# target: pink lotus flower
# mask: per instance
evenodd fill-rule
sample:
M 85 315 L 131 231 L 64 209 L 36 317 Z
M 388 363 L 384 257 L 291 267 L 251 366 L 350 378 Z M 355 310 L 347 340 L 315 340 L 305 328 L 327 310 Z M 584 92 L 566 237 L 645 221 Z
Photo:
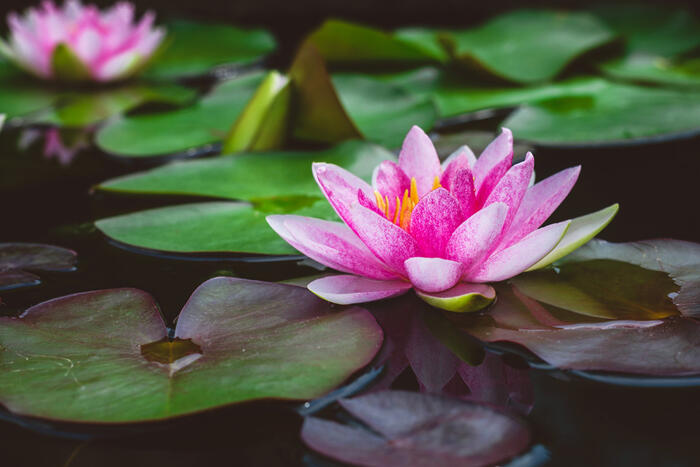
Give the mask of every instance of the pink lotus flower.
M 266 217 L 270 226 L 291 245 L 309 257 L 331 268 L 351 274 L 330 276 L 315 280 L 307 286 L 312 292 L 329 301 L 340 304 L 359 303 L 397 296 L 414 287 L 419 296 L 432 305 L 452 311 L 468 311 L 485 307 L 495 298 L 494 289 L 484 283 L 506 280 L 530 268 L 546 266 L 589 240 L 611 220 L 617 210 L 617 205 L 581 218 L 540 227 L 569 193 L 578 178 L 580 167 L 569 168 L 534 185 L 534 157 L 529 152 L 523 162 L 512 165 L 513 149 L 511 132 L 506 129 L 487 147 L 478 159 L 464 146 L 441 165 L 432 142 L 420 128 L 414 126 L 405 139 L 397 163 L 385 160 L 375 169 L 372 186 L 337 165 L 313 163 L 313 173 L 323 193 L 345 224 L 292 215 L 275 215 Z
M 94 5 L 83 6 L 79 0 L 67 0 L 60 9 L 51 1 L 44 2 L 39 9 L 30 8 L 22 18 L 15 13 L 8 14 L 8 22 L 10 30 L 9 44 L 0 41 L 0 51 L 20 67 L 43 79 L 90 80 L 104 82 L 127 78 L 141 69 L 162 42 L 165 34 L 163 28 L 153 28 L 154 13 L 146 13 L 138 23 L 134 23 L 134 6 L 129 3 L 118 3 L 106 11 L 101 11 Z M 64 53 L 70 56 L 69 63 L 65 66 L 65 56 L 59 59 L 55 55 L 61 45 Z

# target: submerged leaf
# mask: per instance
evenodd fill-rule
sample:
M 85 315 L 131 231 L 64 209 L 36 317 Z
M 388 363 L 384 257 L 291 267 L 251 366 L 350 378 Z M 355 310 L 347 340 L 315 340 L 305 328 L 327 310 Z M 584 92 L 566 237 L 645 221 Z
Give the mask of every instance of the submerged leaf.
M 495 464 L 513 457 L 525 450 L 530 443 L 531 436 L 524 422 L 508 414 L 486 406 L 459 400 L 402 391 L 384 391 L 341 401 L 341 406 L 369 427 L 342 425 L 338 423 L 317 418 L 306 418 L 301 435 L 304 442 L 315 450 L 335 459 L 355 465 L 374 466 L 448 466 L 459 465 L 482 466 Z
M 27 271 L 74 271 L 77 260 L 76 253 L 67 249 L 50 245 L 27 243 L 0 243 L 0 290 L 4 290 L 23 286 L 39 284 L 40 278 Z
M 88 292 L 59 298 L 31 307 L 19 318 L 0 318 L 0 403 L 16 414 L 65 421 L 103 423 L 139 422 L 180 416 L 239 402 L 265 398 L 288 399 L 308 399 L 321 396 L 341 383 L 355 371 L 369 362 L 381 345 L 382 332 L 368 311 L 356 308 L 333 313 L 326 303 L 300 287 L 231 278 L 216 278 L 203 283 L 193 294 L 178 317 L 173 343 L 167 343 L 167 330 L 156 305 L 147 293 L 134 289 L 117 289 Z

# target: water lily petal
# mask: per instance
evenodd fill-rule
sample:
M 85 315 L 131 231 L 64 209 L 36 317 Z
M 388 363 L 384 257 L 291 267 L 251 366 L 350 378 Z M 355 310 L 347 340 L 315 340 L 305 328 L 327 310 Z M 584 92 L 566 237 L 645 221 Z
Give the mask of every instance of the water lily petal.
M 472 269 L 474 265 L 478 264 L 488 253 L 494 249 L 494 244 L 500 236 L 508 211 L 508 207 L 505 203 L 497 202 L 477 212 L 462 223 L 453 233 L 448 242 L 446 249 L 447 258 L 458 261 L 465 267 L 465 271 Z
M 385 264 L 392 270 L 405 277 L 404 260 L 417 255 L 418 246 L 413 237 L 400 227 L 375 212 L 360 205 L 355 205 L 347 214 L 346 223 L 367 247 Z
M 449 289 L 441 292 L 431 293 L 419 290 L 416 290 L 416 295 L 427 303 L 434 307 L 453 312 L 471 312 L 480 310 L 486 307 L 492 303 L 496 296 L 496 292 L 490 285 L 484 284 L 475 284 L 462 282 Z
M 406 292 L 412 288 L 411 284 L 407 282 L 399 280 L 377 280 L 351 275 L 337 275 L 320 278 L 312 282 L 307 286 L 310 291 L 320 297 L 330 302 L 342 305 L 369 302 L 397 296 Z
M 358 190 L 362 191 L 367 199 L 374 199 L 374 191 L 371 186 L 363 180 L 346 170 L 333 164 L 323 163 L 313 163 L 312 170 L 315 179 L 319 186 L 331 205 L 339 216 L 347 222 L 348 213 L 351 208 L 359 204 L 358 195 Z
M 444 188 L 439 188 L 434 190 L 421 199 L 412 211 L 410 223 L 410 233 L 417 242 L 421 255 L 431 257 L 442 256 L 448 241 L 453 232 L 462 222 L 464 218 L 459 202 Z
M 578 179 L 581 167 L 577 166 L 559 172 L 539 182 L 527 190 L 523 198 L 517 213 L 514 217 L 512 224 L 502 241 L 504 246 L 510 246 L 541 226 L 567 196 Z
M 477 191 L 481 200 L 485 199 L 512 165 L 513 149 L 513 139 L 511 131 L 504 127 L 501 134 L 489 144 L 477 160 L 473 167 Z
M 396 198 L 402 199 L 406 190 L 410 190 L 410 179 L 399 166 L 394 161 L 386 160 L 381 163 L 374 171 L 372 179 L 372 185 L 383 197 L 388 197 L 389 203 L 390 215 L 394 215 Z
M 273 215 L 267 217 L 267 221 L 274 230 L 283 238 L 307 256 L 327 266 L 341 271 L 377 279 L 384 279 L 397 278 L 396 274 L 388 270 L 347 226 L 341 223 L 294 215 Z
M 463 146 L 453 153 L 443 162 L 442 167 L 443 173 L 440 181 L 441 185 L 451 191 L 452 191 L 452 183 L 456 174 L 463 169 L 471 169 L 476 161 L 476 158 L 471 150 L 467 146 Z
M 492 282 L 501 281 L 513 277 L 529 268 L 550 252 L 561 240 L 569 226 L 570 220 L 547 226 L 534 231 L 517 243 L 490 256 L 487 260 L 465 275 L 465 279 L 474 282 Z
M 435 177 L 439 177 L 441 172 L 440 162 L 436 151 L 432 142 L 422 129 L 414 125 L 408 133 L 403 143 L 399 156 L 399 165 L 409 178 L 415 178 L 419 196 L 421 197 L 431 191 Z
M 449 189 L 452 194 L 459 202 L 464 218 L 467 218 L 473 214 L 477 207 L 476 195 L 474 185 L 474 178 L 471 170 L 467 167 L 461 169 L 452 177 L 451 184 Z
M 504 231 L 507 231 L 518 209 L 527 190 L 534 168 L 534 158 L 531 153 L 528 153 L 524 161 L 511 167 L 501 179 L 491 192 L 483 204 L 483 206 L 487 206 L 495 202 L 503 202 L 507 204 L 509 208 L 508 215 L 504 224 Z
M 406 260 L 404 264 L 410 280 L 414 287 L 426 292 L 441 292 L 451 288 L 459 281 L 462 271 L 462 265 L 458 262 L 440 258 L 418 257 L 414 257 Z

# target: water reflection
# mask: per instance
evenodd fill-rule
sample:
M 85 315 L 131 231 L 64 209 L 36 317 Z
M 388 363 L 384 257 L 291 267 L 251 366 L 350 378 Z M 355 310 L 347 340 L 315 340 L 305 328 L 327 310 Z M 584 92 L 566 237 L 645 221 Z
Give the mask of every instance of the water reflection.
M 61 166 L 66 167 L 70 165 L 79 153 L 90 147 L 90 139 L 93 132 L 92 128 L 80 129 L 63 129 L 55 127 L 47 128 L 28 128 L 23 130 L 20 134 L 18 140 L 18 149 L 24 152 L 28 150 L 35 144 L 40 144 L 43 138 L 43 146 L 42 153 L 44 158 L 50 160 L 55 159 Z

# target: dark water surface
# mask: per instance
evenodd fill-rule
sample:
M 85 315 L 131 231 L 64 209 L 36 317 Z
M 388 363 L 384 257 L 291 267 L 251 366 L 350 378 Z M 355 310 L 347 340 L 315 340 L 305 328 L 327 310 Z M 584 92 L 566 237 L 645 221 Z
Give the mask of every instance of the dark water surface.
M 172 321 L 194 289 L 207 278 L 225 275 L 276 281 L 315 273 L 315 269 L 292 262 L 252 262 L 234 258 L 187 260 L 143 255 L 112 244 L 93 228 L 91 221 L 102 217 L 164 204 L 163 199 L 91 194 L 91 187 L 105 179 L 147 168 L 143 164 L 109 158 L 92 149 L 81 151 L 70 164 L 62 165 L 57 159 L 44 157 L 40 142 L 23 152 L 16 147 L 20 130 L 11 129 L 0 134 L 0 226 L 0 241 L 44 242 L 76 249 L 80 258 L 77 272 L 42 274 L 43 285 L 4 293 L 0 314 L 13 314 L 42 301 L 75 292 L 105 288 L 136 287 L 153 294 L 167 320 Z M 44 426 L 33 423 L 30 430 L 10 421 L 0 421 L 0 466 L 78 466 L 303 465 L 335 465 L 308 452 L 298 438 L 302 419 L 295 411 L 296 403 L 255 402 L 156 425 L 108 432 L 109 437 L 90 440 L 75 439 L 75 430 L 101 434 L 101 427 Z M 529 370 L 534 387 L 534 406 L 528 417 L 534 428 L 536 442 L 544 446 L 552 458 L 547 465 L 699 466 L 700 412 L 699 387 L 634 387 L 594 382 L 548 370 Z M 620 202 L 620 214 L 600 237 L 616 242 L 662 237 L 700 241 L 700 220 L 697 214 L 700 138 L 626 147 L 577 149 L 536 148 L 538 180 L 570 165 L 583 164 L 583 173 L 573 193 L 551 220 L 572 218 Z M 396 380 L 394 387 L 418 388 L 410 370 Z M 507 357 L 511 365 L 524 366 L 520 360 Z M 53 436 L 58 429 L 65 437 Z M 173 198 L 168 201 L 176 203 L 184 199 Z

